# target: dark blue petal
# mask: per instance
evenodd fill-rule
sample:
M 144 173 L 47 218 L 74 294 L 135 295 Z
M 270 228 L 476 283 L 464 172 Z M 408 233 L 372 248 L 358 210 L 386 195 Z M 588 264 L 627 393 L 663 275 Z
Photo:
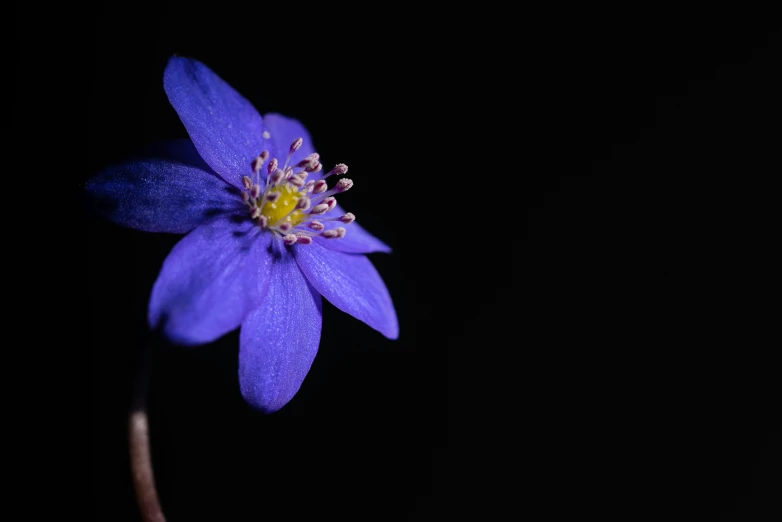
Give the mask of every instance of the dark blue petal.
M 388 291 L 379 274 L 366 256 L 332 251 L 313 243 L 312 245 L 293 245 L 292 250 L 300 268 L 314 288 L 336 307 L 364 322 L 390 339 L 397 339 L 399 331 L 396 313 Z
M 161 328 L 168 338 L 177 344 L 192 345 L 210 342 L 239 326 L 249 312 L 259 304 L 267 283 L 271 258 L 269 251 L 271 234 L 262 232 L 248 220 L 237 221 L 232 219 L 220 218 L 195 229 L 177 243 L 165 260 L 152 290 L 149 306 L 148 317 L 151 328 Z
M 211 173 L 214 172 L 199 154 L 193 143 L 189 138 L 185 138 L 154 143 L 144 148 L 141 154 L 146 158 L 155 158 L 173 160 L 183 164 L 192 166 Z M 218 174 L 213 175 L 220 177 Z
M 315 151 L 310 135 L 306 128 L 297 120 L 275 113 L 270 113 L 263 116 L 263 120 L 266 128 L 270 135 L 270 140 L 272 143 L 270 150 L 271 157 L 277 157 L 280 168 L 285 164 L 291 143 L 298 138 L 303 138 L 302 146 L 292 155 L 289 165 L 293 166 L 307 156 Z M 318 180 L 324 171 L 319 172 L 308 176 L 307 180 Z
M 345 228 L 346 232 L 345 237 L 338 239 L 326 239 L 315 236 L 314 241 L 326 248 L 339 252 L 358 254 L 364 254 L 376 252 L 391 253 L 391 248 L 371 234 L 362 227 L 355 221 L 347 225 L 337 221 L 325 221 L 323 223 L 327 229 L 335 228 L 340 226 Z M 331 211 L 324 214 L 323 218 L 332 218 L 344 215 L 345 211 L 337 204 Z
M 181 154 L 177 159 L 163 159 L 151 158 L 135 160 L 128 163 L 107 168 L 89 180 L 86 185 L 87 203 L 95 212 L 121 225 L 149 232 L 185 233 L 214 216 L 243 210 L 239 191 L 226 183 L 201 162 L 190 162 Z
M 251 174 L 251 161 L 265 149 L 269 149 L 269 143 L 261 137 L 265 129 L 261 117 L 251 103 L 243 97 L 205 65 L 195 60 L 174 56 L 169 61 L 164 73 L 164 87 L 170 102 L 180 117 L 200 155 L 211 168 L 234 186 L 240 187 L 242 176 Z
M 267 413 L 277 411 L 290 401 L 299 389 L 311 366 L 317 352 L 320 338 L 322 320 L 320 295 L 309 285 L 293 259 L 287 251 L 283 251 L 283 255 L 274 259 L 267 291 L 259 308 L 251 312 L 242 324 L 240 333 L 239 376 L 241 393 L 251 405 Z

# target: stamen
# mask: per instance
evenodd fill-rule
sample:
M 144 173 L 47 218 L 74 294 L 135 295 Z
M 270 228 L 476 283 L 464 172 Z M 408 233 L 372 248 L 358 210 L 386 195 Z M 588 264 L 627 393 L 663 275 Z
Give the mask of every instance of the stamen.
M 252 185 L 252 181 L 250 177 L 248 176 L 243 176 L 242 179 L 242 183 L 244 188 L 248 190 L 250 189 Z
M 298 238 L 299 237 L 293 234 L 289 234 L 287 235 L 286 235 L 282 238 L 284 243 L 287 245 L 292 245 L 297 242 Z
M 265 216 L 261 215 L 259 219 L 259 226 L 262 228 L 266 228 L 267 224 L 268 224 L 268 220 Z
M 313 193 L 315 194 L 319 194 L 325 192 L 327 189 L 327 183 L 322 179 L 315 182 L 313 188 Z
M 249 204 L 250 195 L 246 192 L 242 192 L 242 199 L 245 204 Z
M 317 215 L 322 214 L 328 211 L 329 210 L 329 206 L 325 203 L 321 203 L 312 208 L 310 212 L 311 215 Z
M 304 179 L 301 175 L 297 174 L 295 174 L 288 179 L 288 182 L 299 188 L 303 187 L 305 183 Z
M 299 137 L 300 138 L 295 139 L 290 146 L 289 153 L 289 155 L 291 155 L 297 150 L 300 148 L 303 142 L 303 138 Z
M 278 228 L 283 232 L 288 232 L 292 227 L 291 223 L 288 222 L 284 222 L 280 224 L 279 223 Z
M 322 198 L 335 194 L 344 192 L 350 189 L 353 185 L 353 181 L 347 178 L 341 178 L 335 186 L 335 187 L 319 196 Z
M 318 163 L 319 155 L 318 153 L 312 153 L 296 164 L 296 168 L 305 168 L 316 163 Z
M 310 203 L 311 205 L 310 199 L 306 197 L 300 197 L 297 202 L 295 206 L 296 211 L 297 210 L 306 210 L 310 208 Z
M 326 174 L 323 176 L 323 180 L 324 179 L 332 175 L 343 175 L 347 173 L 348 169 L 347 165 L 343 164 L 338 164 Z
M 272 158 L 272 159 L 267 167 L 267 177 L 277 170 L 278 162 L 277 158 Z
M 310 228 L 316 231 L 320 231 L 324 230 L 325 227 L 321 222 L 317 221 L 313 221 L 308 224 L 309 229 Z
M 322 168 L 322 164 L 318 161 L 316 160 L 312 162 L 311 161 L 310 165 L 305 168 L 306 171 L 312 173 L 318 172 L 323 169 Z
M 260 186 L 256 184 L 254 185 L 253 185 L 250 191 L 250 196 L 254 199 L 258 198 L 260 194 Z
M 338 192 L 344 192 L 350 189 L 353 185 L 353 181 L 351 179 L 345 178 L 341 178 L 337 183 L 334 189 Z
M 268 159 L 269 153 L 266 149 L 251 162 L 251 166 L 254 173 L 258 174 L 264 162 Z
M 303 142 L 303 138 L 299 137 L 292 142 L 290 146 L 289 151 L 283 170 L 284 170 L 288 167 L 288 163 L 290 160 L 293 153 L 299 149 Z
M 355 215 L 349 212 L 338 218 L 337 219 L 343 223 L 348 224 L 352 223 L 355 219 Z
M 253 172 L 253 180 L 256 180 L 260 181 L 260 171 L 263 164 L 268 158 L 269 154 L 268 150 L 264 150 L 251 163 L 251 167 Z
M 322 231 L 321 236 L 327 239 L 335 239 L 344 237 L 346 233 L 346 229 L 342 227 L 336 227 L 338 228 Z
M 274 171 L 274 172 L 271 176 L 271 182 L 276 185 L 277 184 L 284 178 L 285 174 L 283 170 L 278 169 Z
M 311 237 L 307 236 L 300 235 L 298 236 L 297 237 L 297 242 L 301 244 L 311 244 L 313 240 L 312 239 Z
M 280 197 L 280 193 L 278 192 L 271 192 L 266 195 L 265 200 L 270 202 L 274 202 L 275 201 Z

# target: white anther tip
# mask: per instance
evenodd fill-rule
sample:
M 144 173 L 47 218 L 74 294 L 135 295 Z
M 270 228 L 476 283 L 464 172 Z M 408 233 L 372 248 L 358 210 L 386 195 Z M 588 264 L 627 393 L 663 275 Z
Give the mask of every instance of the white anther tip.
M 350 179 L 346 178 L 341 178 L 337 183 L 335 188 L 340 192 L 342 192 L 346 191 L 352 187 L 354 182 Z

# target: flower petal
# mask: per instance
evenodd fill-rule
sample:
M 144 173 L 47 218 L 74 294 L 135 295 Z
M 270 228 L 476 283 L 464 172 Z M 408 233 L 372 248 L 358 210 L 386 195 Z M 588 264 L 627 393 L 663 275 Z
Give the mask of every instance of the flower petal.
M 270 136 L 270 140 L 272 143 L 270 150 L 271 157 L 277 157 L 280 167 L 285 164 L 291 144 L 298 138 L 303 138 L 302 146 L 292 155 L 288 165 L 294 165 L 315 151 L 313 143 L 309 133 L 305 127 L 297 120 L 275 113 L 269 113 L 263 116 L 264 125 Z M 307 180 L 318 180 L 323 173 L 322 169 L 320 172 L 308 176 Z
M 299 389 L 312 364 L 317 352 L 320 338 L 322 320 L 320 295 L 310 286 L 290 254 L 286 250 L 282 256 L 275 258 L 271 266 L 271 276 L 266 293 L 259 308 L 251 312 L 242 324 L 240 333 L 239 376 L 241 393 L 250 404 L 263 411 L 270 413 L 278 410 L 288 403 Z
M 155 158 L 171 160 L 175 160 L 181 163 L 192 166 L 211 173 L 215 176 L 221 179 L 201 157 L 191 139 L 187 138 L 164 141 L 153 143 L 143 149 L 142 156 L 149 158 Z
M 379 252 L 390 253 L 392 249 L 387 245 L 360 226 L 357 221 L 346 225 L 338 221 L 324 221 L 325 229 L 331 229 L 340 226 L 344 227 L 346 231 L 345 236 L 339 239 L 325 239 L 321 237 L 314 237 L 314 241 L 326 248 L 334 251 L 355 254 L 365 254 L 375 252 Z M 323 215 L 323 218 L 334 218 L 344 215 L 345 211 L 337 204 L 332 210 Z
M 391 298 L 385 285 L 377 271 L 366 256 L 338 252 L 314 245 L 296 245 L 292 247 L 297 263 L 312 286 L 336 307 L 364 322 L 390 339 L 397 339 L 399 331 L 397 317 Z
M 237 190 L 227 184 L 211 170 L 204 170 L 202 166 L 209 168 L 201 161 L 192 163 L 183 155 L 173 159 L 146 158 L 107 168 L 89 180 L 86 185 L 87 205 L 98 214 L 120 225 L 149 232 L 185 233 L 214 216 L 242 210 L 242 203 Z
M 269 149 L 269 144 L 263 137 L 264 125 L 260 115 L 249 101 L 243 97 L 205 65 L 195 60 L 174 56 L 169 60 L 164 73 L 164 88 L 170 102 L 179 116 L 200 155 L 211 168 L 234 186 L 240 187 L 242 176 L 251 174 L 251 161 L 265 149 Z
M 257 306 L 268 282 L 271 234 L 263 233 L 248 220 L 237 221 L 229 218 L 220 218 L 195 229 L 176 244 L 165 260 L 151 293 L 148 314 L 149 323 L 152 328 L 161 327 L 169 339 L 179 344 L 194 345 L 210 342 L 239 326 L 249 312 Z

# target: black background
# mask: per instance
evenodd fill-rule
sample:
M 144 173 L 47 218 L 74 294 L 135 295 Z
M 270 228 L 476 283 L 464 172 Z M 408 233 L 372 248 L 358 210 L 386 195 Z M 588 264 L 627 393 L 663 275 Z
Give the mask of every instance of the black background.
M 92 519 L 137 520 L 126 449 L 126 415 L 142 347 L 150 347 L 150 418 L 155 472 L 162 506 L 169 520 L 250 520 L 321 517 L 345 520 L 446 520 L 458 515 L 487 520 L 584 514 L 631 520 L 646 514 L 752 520 L 779 513 L 779 423 L 774 393 L 780 391 L 771 361 L 778 344 L 769 334 L 776 298 L 771 276 L 778 229 L 773 225 L 780 131 L 780 35 L 762 17 L 653 12 L 506 12 L 485 7 L 431 13 L 391 4 L 313 10 L 300 4 L 246 6 L 220 2 L 205 9 L 186 4 L 113 4 L 82 13 L 73 29 L 84 47 L 74 60 L 84 71 L 79 90 L 87 109 L 86 160 L 71 182 L 75 193 L 91 175 L 157 140 L 187 136 L 162 89 L 162 71 L 173 52 L 204 62 L 263 112 L 280 112 L 304 122 L 326 164 L 347 163 L 356 186 L 339 201 L 395 252 L 370 256 L 389 287 L 399 315 L 401 338 L 393 342 L 326 304 L 320 352 L 297 397 L 275 415 L 262 416 L 243 403 L 236 380 L 237 332 L 207 346 L 186 350 L 149 337 L 144 319 L 149 291 L 163 260 L 178 237 L 129 231 L 84 214 L 80 321 L 92 345 Z

